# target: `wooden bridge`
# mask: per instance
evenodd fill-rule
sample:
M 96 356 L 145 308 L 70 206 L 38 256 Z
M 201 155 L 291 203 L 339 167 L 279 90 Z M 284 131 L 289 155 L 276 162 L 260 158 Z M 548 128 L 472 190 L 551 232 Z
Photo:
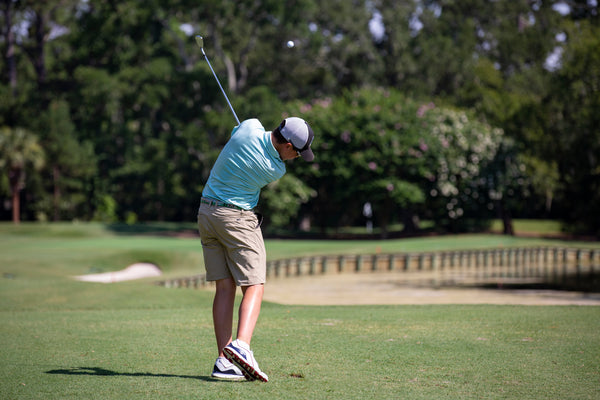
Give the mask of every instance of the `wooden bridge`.
M 505 285 L 539 286 L 564 290 L 593 291 L 600 291 L 600 249 L 593 249 L 558 247 L 527 247 L 523 248 L 512 248 L 408 253 L 387 253 L 348 255 L 327 255 L 271 260 L 267 262 L 267 277 L 289 277 L 311 275 L 358 273 L 396 272 L 406 279 L 407 284 L 431 287 Z M 164 280 L 157 283 L 166 287 L 200 288 L 208 285 L 204 274 L 189 277 Z

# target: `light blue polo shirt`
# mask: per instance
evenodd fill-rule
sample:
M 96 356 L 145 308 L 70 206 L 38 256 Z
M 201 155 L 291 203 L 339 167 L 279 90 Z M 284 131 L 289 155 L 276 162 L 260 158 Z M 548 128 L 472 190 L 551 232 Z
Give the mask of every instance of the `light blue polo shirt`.
M 219 155 L 212 169 L 208 180 L 202 194 L 205 197 L 229 203 L 248 210 L 254 208 L 258 202 L 261 188 L 268 184 L 282 177 L 286 171 L 285 164 L 281 159 L 271 140 L 271 132 L 266 131 L 258 119 L 250 119 L 244 121 L 232 130 L 231 137 Z

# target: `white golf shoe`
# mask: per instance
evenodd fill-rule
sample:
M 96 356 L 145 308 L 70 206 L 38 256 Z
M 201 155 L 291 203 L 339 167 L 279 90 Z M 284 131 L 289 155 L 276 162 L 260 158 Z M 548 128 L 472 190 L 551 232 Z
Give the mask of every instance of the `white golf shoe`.
M 239 368 L 248 380 L 252 380 L 256 379 L 264 382 L 268 382 L 268 377 L 265 373 L 261 371 L 256 360 L 253 355 L 253 353 L 250 349 L 249 345 L 239 340 L 235 340 L 225 347 L 223 351 L 226 357 Z
M 246 378 L 240 369 L 235 365 L 224 357 L 219 357 L 216 361 L 211 376 L 217 378 L 221 379 L 234 380 L 242 380 L 246 379 Z

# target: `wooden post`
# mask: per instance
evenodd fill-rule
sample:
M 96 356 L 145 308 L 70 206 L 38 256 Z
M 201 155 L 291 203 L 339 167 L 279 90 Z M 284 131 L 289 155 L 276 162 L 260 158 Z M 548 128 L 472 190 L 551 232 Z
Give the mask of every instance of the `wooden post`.
M 433 282 L 432 282 L 434 287 L 438 287 L 440 282 L 439 271 L 438 258 L 437 254 L 433 253 L 431 256 L 431 268 L 433 272 Z
M 576 253 L 576 274 L 575 278 L 576 282 L 576 287 L 579 289 L 582 283 L 583 255 L 583 251 L 579 248 Z
M 316 271 L 316 257 L 311 257 L 310 260 L 309 274 L 311 275 L 315 275 Z
M 276 262 L 275 271 L 275 276 L 278 277 L 282 276 L 283 260 L 279 260 Z
M 561 260 L 562 262 L 562 284 L 566 284 L 567 283 L 568 273 L 568 249 L 562 249 L 561 255 L 562 254 Z
M 396 254 L 393 253 L 389 255 L 389 258 L 388 271 L 393 271 L 395 270 L 395 266 Z
M 595 271 L 597 267 L 596 262 L 596 254 L 598 254 L 598 250 L 591 250 L 590 253 L 590 257 L 589 276 L 589 280 L 593 286 L 594 284 L 595 286 L 595 279 L 596 279 L 595 275 Z

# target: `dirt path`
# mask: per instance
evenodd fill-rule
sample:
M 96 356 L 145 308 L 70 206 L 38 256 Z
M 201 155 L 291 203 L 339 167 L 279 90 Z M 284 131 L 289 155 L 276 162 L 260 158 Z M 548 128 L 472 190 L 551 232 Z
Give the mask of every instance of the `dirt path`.
M 600 305 L 600 294 L 544 290 L 505 290 L 483 289 L 435 289 L 424 287 L 417 287 L 399 279 L 398 274 L 382 272 L 366 274 L 347 274 L 278 278 L 269 279 L 266 286 L 264 300 L 282 304 L 307 305 L 355 305 L 388 304 L 507 304 L 530 305 Z

